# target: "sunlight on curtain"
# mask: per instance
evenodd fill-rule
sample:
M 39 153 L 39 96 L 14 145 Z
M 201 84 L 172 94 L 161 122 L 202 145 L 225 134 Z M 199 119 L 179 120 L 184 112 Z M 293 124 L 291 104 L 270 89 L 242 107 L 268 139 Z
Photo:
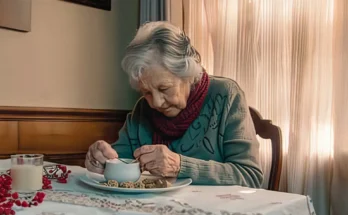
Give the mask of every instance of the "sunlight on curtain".
M 311 195 L 318 215 L 329 214 L 332 179 L 335 173 L 332 169 L 333 165 L 340 171 L 348 171 L 339 167 L 336 157 L 342 153 L 343 145 L 348 139 L 343 133 L 348 129 L 348 119 L 344 118 L 348 92 L 347 86 L 348 76 L 347 53 L 348 48 L 347 37 L 347 0 L 239 0 L 221 0 L 217 1 L 205 0 L 184 0 L 184 29 L 202 56 L 203 63 L 209 74 L 228 77 L 237 81 L 245 91 L 249 105 L 258 109 L 263 116 L 282 128 L 284 148 L 284 160 L 281 184 L 281 190 L 291 192 Z M 260 161 L 263 169 L 268 174 L 270 166 L 271 147 L 268 141 L 260 140 L 261 144 L 260 153 Z M 348 158 L 348 150 L 344 150 L 344 156 Z M 266 175 L 265 188 L 269 181 Z M 337 103 L 343 99 L 345 103 Z M 348 210 L 341 213 L 348 214 Z M 341 31 L 339 35 L 335 33 Z
M 333 113 L 334 117 L 334 161 L 332 189 L 331 198 L 332 196 L 333 214 L 348 214 L 347 194 L 348 192 L 348 172 L 347 168 L 348 160 L 348 137 L 347 133 L 348 121 L 348 113 L 347 109 L 348 105 L 348 1 L 335 1 L 334 18 L 334 27 L 335 31 L 333 36 L 334 40 L 333 57 L 334 64 L 333 68 L 334 91 L 333 95 L 334 107 Z
M 187 35 L 189 35 L 191 41 L 200 52 L 202 60 L 202 64 L 206 69 L 208 74 L 213 74 L 212 65 L 213 65 L 214 57 L 211 53 L 213 52 L 211 38 L 207 24 L 206 18 L 205 11 L 204 1 L 199 0 L 195 0 L 193 5 L 190 1 L 183 1 L 184 12 L 184 16 L 183 27 Z M 194 20 L 198 22 L 194 25 L 190 25 L 186 20 Z

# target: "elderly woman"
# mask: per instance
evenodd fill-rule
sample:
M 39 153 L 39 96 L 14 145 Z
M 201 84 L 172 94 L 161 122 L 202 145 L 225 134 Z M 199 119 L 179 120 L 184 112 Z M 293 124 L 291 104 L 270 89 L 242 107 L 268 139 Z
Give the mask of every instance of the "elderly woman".
M 129 75 L 131 86 L 142 93 L 142 97 L 136 104 L 132 112 L 128 115 L 125 123 L 119 134 L 119 139 L 111 145 L 101 140 L 91 145 L 87 154 L 85 164 L 88 170 L 102 174 L 104 164 L 107 159 L 118 158 L 134 158 L 138 160 L 143 170 L 148 171 L 152 174 L 166 177 L 191 178 L 194 184 L 217 185 L 236 185 L 252 187 L 260 187 L 263 179 L 263 175 L 258 163 L 259 144 L 257 140 L 253 124 L 243 91 L 235 81 L 226 78 L 209 76 L 200 63 L 200 55 L 190 43 L 189 38 L 178 28 L 166 22 L 150 22 L 141 27 L 127 49 L 122 64 L 123 68 Z

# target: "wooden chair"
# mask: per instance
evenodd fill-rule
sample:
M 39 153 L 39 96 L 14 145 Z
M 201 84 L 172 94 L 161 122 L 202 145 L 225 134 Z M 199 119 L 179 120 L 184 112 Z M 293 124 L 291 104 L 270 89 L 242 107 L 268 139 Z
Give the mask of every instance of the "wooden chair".
M 268 190 L 272 190 L 277 191 L 279 190 L 279 184 L 281 175 L 282 165 L 282 135 L 280 127 L 272 124 L 271 120 L 264 119 L 258 111 L 252 107 L 249 107 L 250 112 L 255 128 L 257 135 L 264 139 L 270 139 L 272 146 L 272 161 L 269 180 L 268 186 Z

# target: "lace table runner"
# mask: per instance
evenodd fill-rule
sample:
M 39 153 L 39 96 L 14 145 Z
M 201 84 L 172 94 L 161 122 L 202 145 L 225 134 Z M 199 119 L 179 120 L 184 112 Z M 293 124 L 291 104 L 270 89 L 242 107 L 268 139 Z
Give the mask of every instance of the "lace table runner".
M 185 214 L 196 215 L 200 214 L 204 215 L 208 215 L 217 214 L 202 209 L 193 207 L 186 203 L 174 199 L 163 201 L 159 201 L 159 198 L 153 199 L 134 199 L 130 198 L 126 199 L 116 197 L 112 198 L 101 195 L 96 195 L 77 193 L 70 192 L 64 191 L 45 191 L 46 195 L 46 201 L 51 201 L 63 203 L 72 204 L 83 206 L 102 208 L 106 208 L 111 210 L 115 212 L 126 211 L 141 212 L 143 213 L 163 215 L 174 215 Z M 227 215 L 242 215 L 242 213 L 230 213 L 226 211 L 222 211 L 218 214 Z M 247 215 L 262 215 L 260 214 L 244 214 Z

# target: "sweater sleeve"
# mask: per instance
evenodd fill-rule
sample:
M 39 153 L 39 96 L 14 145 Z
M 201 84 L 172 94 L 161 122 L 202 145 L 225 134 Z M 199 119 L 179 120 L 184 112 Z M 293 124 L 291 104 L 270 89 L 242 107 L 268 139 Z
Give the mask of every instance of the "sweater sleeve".
M 142 106 L 144 99 L 140 98 L 136 103 L 131 113 L 127 114 L 126 120 L 122 128 L 120 129 L 119 134 L 119 138 L 115 143 L 111 144 L 112 148 L 117 152 L 119 157 L 122 158 L 134 159 L 133 153 L 136 148 L 139 144 L 138 143 L 138 139 L 137 132 L 139 125 L 140 121 L 140 117 Z
M 223 135 L 223 162 L 207 161 L 181 155 L 181 168 L 178 177 L 188 177 L 192 178 L 194 184 L 225 185 L 236 185 L 257 188 L 261 187 L 263 179 L 263 174 L 258 163 L 259 144 L 256 138 L 256 135 L 253 123 L 250 115 L 249 108 L 245 100 L 243 91 L 239 90 L 232 96 L 230 96 L 229 107 L 226 108 L 222 123 L 224 123 L 225 127 Z
M 131 120 L 132 115 L 133 114 L 129 113 L 123 126 L 120 130 L 119 133 L 119 137 L 117 141 L 115 143 L 111 144 L 112 148 L 117 152 L 119 157 L 122 158 L 127 158 L 132 159 L 133 157 L 133 152 L 129 134 L 129 130 L 131 125 L 132 125 Z

